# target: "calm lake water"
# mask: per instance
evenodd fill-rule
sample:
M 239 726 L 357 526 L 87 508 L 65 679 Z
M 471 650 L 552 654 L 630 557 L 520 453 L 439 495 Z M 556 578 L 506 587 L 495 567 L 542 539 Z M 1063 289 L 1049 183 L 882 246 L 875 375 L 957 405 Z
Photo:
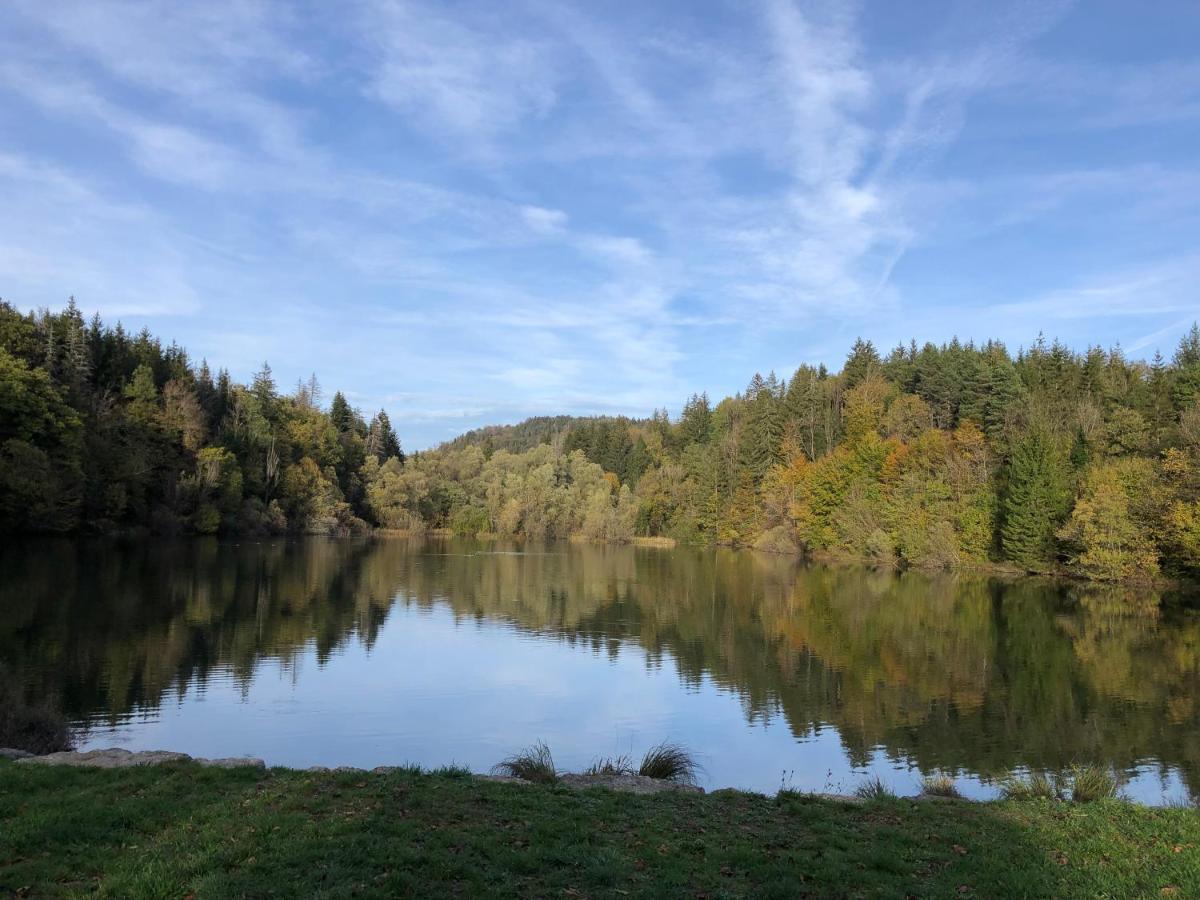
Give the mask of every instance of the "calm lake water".
M 0 675 L 64 710 L 83 748 L 173 749 L 201 756 L 254 755 L 283 766 L 459 763 L 479 772 L 538 738 L 548 742 L 561 769 L 579 770 L 599 754 L 640 753 L 664 738 L 679 741 L 700 756 L 709 788 L 850 790 L 871 772 L 901 793 L 914 793 L 921 772 L 948 771 L 971 796 L 989 796 L 988 776 L 1018 767 L 1059 768 L 1074 762 L 1111 763 L 1131 778 L 1126 793 L 1151 804 L 1200 793 L 1200 615 L 1172 599 L 1059 582 L 815 567 L 753 552 L 553 545 L 533 546 L 432 539 L 314 540 L 299 541 L 122 543 L 93 541 L 10 543 L 0 552 Z

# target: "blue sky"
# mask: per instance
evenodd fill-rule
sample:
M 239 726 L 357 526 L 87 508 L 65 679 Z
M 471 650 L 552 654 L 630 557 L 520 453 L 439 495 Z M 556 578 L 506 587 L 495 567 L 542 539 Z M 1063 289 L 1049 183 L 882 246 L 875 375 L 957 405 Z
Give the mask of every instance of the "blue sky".
M 328 392 L 340 387 L 364 411 L 387 407 L 407 448 L 427 447 L 473 426 L 551 412 L 647 414 L 702 389 L 718 397 L 741 389 L 756 370 L 790 373 L 802 361 L 838 366 L 858 334 L 886 349 L 903 340 L 1000 337 L 1015 350 L 1043 332 L 1078 347 L 1119 344 L 1135 357 L 1170 350 L 1200 311 L 1200 11 L 1196 2 L 794 2 L 386 2 L 139 2 L 4 0 L 0 31 L 0 295 L 21 308 L 58 307 L 73 293 L 85 311 L 156 333 L 244 379 L 267 358 L 284 386 L 315 371 Z

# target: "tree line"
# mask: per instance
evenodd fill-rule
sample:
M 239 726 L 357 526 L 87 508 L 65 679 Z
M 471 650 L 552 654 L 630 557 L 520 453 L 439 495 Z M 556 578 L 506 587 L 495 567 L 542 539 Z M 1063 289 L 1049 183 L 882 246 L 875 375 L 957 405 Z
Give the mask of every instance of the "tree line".
M 663 409 L 648 419 L 542 417 L 512 428 L 485 428 L 407 460 L 384 411 L 367 420 L 338 393 L 325 408 L 315 377 L 288 395 L 278 391 L 267 365 L 245 386 L 191 364 L 184 350 L 82 317 L 73 300 L 62 313 L 22 314 L 0 303 L 0 527 L 10 531 L 67 531 L 143 527 L 165 532 L 352 532 L 374 527 L 625 541 L 636 536 L 665 536 L 689 543 L 727 544 L 936 568 L 1008 562 L 1030 571 L 1068 569 L 1092 578 L 1114 580 L 1200 574 L 1200 327 L 1192 326 L 1169 360 L 1131 361 L 1118 349 L 1075 351 L 1040 338 L 1014 356 L 999 342 L 906 345 L 882 355 L 869 341 L 856 341 L 839 373 L 803 365 L 789 378 L 755 375 L 744 391 L 713 404 L 705 394 L 692 395 L 674 420 Z

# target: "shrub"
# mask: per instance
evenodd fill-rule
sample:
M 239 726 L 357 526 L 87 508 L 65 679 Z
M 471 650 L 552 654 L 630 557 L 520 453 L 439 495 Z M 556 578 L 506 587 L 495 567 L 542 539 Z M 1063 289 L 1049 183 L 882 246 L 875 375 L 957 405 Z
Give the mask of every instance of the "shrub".
M 780 525 L 763 532 L 754 543 L 754 549 L 761 552 L 788 555 L 798 555 L 799 549 L 794 534 L 794 529 L 787 526 Z
M 531 747 L 523 750 L 505 759 L 492 768 L 494 774 L 540 783 L 553 783 L 557 781 L 557 773 L 550 750 L 544 742 L 539 741 Z
M 690 752 L 678 744 L 670 742 L 663 742 L 649 749 L 644 756 L 638 771 L 639 775 L 662 780 L 674 781 L 687 784 L 694 784 L 700 767 Z

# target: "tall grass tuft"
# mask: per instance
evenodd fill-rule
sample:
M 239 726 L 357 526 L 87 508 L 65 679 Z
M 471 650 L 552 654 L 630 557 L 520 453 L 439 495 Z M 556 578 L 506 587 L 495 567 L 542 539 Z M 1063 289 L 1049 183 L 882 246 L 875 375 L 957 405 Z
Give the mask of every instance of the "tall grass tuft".
M 601 757 L 592 762 L 590 766 L 582 774 L 589 776 L 625 776 L 635 774 L 631 758 L 627 755 L 620 755 L 615 757 Z
M 1000 784 L 1000 793 L 1002 798 L 1008 800 L 1035 800 L 1039 799 L 1054 800 L 1062 799 L 1062 790 L 1057 780 L 1043 772 L 1030 772 L 1026 777 L 1022 778 L 1014 774 L 1007 777 Z
M 943 773 L 935 773 L 930 775 L 923 776 L 921 783 L 922 792 L 926 795 L 953 798 L 962 798 L 953 778 Z
M 868 801 L 896 799 L 896 795 L 888 785 L 884 783 L 880 777 L 876 775 L 856 787 L 854 791 L 854 796 Z
M 1107 768 L 1095 765 L 1079 766 L 1072 766 L 1070 778 L 1071 782 L 1071 797 L 1074 802 L 1083 803 L 1118 797 L 1121 785 L 1114 773 Z
M 493 774 L 541 783 L 553 783 L 557 781 L 557 773 L 550 750 L 544 742 L 539 742 L 505 759 L 492 768 Z
M 672 742 L 663 742 L 649 749 L 644 756 L 638 771 L 639 775 L 662 780 L 667 780 L 687 784 L 694 784 L 700 767 L 690 752 L 680 745 Z

